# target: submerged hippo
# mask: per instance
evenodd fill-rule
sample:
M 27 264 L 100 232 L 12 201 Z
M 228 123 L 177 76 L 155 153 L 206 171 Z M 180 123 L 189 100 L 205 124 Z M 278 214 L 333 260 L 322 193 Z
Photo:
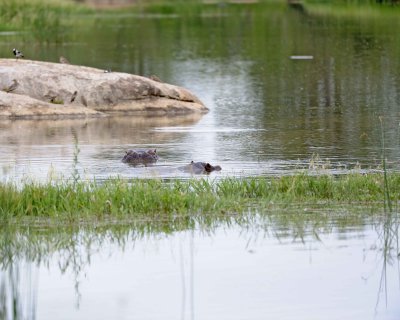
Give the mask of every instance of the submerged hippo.
M 126 163 L 135 164 L 144 164 L 153 163 L 157 161 L 158 160 L 158 156 L 156 150 L 157 149 L 150 149 L 148 150 L 128 150 L 122 160 L 122 162 Z
M 199 174 L 208 173 L 215 171 L 220 171 L 222 168 L 218 165 L 214 166 L 208 163 L 202 162 L 197 162 L 191 161 L 191 163 L 183 167 L 182 166 L 183 171 L 188 172 L 195 174 Z

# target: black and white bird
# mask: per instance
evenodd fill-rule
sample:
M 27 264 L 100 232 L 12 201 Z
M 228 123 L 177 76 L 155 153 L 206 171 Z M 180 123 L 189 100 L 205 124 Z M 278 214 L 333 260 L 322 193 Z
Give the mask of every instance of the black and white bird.
M 13 51 L 14 55 L 18 61 L 19 58 L 23 58 L 24 56 L 22 52 L 14 48 Z

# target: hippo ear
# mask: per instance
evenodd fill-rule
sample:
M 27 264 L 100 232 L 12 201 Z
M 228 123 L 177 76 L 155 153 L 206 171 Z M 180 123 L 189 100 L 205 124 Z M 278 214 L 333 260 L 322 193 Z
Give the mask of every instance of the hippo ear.
M 156 153 L 156 149 L 154 149 L 154 153 Z

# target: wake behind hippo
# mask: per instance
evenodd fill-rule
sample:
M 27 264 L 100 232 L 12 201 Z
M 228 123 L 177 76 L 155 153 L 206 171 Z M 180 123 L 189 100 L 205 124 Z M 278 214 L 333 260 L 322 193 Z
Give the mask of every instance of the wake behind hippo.
M 145 164 L 153 163 L 157 162 L 158 158 L 157 154 L 156 149 L 150 149 L 148 150 L 128 150 L 122 160 L 122 162 L 132 164 Z
M 214 166 L 209 163 L 201 162 L 197 162 L 191 161 L 191 163 L 183 167 L 182 168 L 183 171 L 188 172 L 194 174 L 199 174 L 210 173 L 214 171 L 219 171 L 223 169 L 218 165 Z

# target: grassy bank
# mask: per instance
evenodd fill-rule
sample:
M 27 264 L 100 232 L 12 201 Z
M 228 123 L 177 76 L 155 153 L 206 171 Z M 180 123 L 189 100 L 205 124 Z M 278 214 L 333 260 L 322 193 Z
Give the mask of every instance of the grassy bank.
M 0 189 L 0 217 L 4 219 L 23 217 L 42 217 L 59 218 L 72 221 L 88 218 L 105 217 L 118 218 L 173 219 L 182 215 L 217 214 L 234 214 L 246 212 L 251 208 L 258 210 L 276 206 L 287 206 L 295 204 L 301 208 L 313 204 L 324 204 L 328 205 L 343 204 L 347 205 L 356 204 L 369 205 L 381 203 L 384 208 L 385 192 L 390 191 L 390 200 L 395 210 L 400 196 L 400 174 L 389 174 L 386 188 L 381 174 L 355 174 L 337 177 L 331 176 L 312 176 L 305 174 L 275 178 L 226 179 L 215 181 L 207 179 L 183 181 L 164 182 L 160 180 L 134 180 L 129 182 L 122 180 L 111 180 L 102 184 L 94 182 L 49 183 L 44 185 L 34 184 L 26 184 L 20 189 L 10 184 L 1 184 Z

